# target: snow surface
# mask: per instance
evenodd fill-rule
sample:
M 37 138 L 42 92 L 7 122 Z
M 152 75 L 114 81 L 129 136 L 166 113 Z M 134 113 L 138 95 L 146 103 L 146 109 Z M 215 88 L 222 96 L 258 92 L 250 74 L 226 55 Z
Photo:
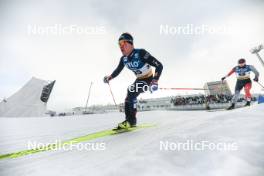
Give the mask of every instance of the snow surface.
M 138 130 L 113 136 L 109 136 L 91 141 L 84 142 L 82 143 L 95 142 L 104 142 L 106 145 L 106 150 L 100 151 L 74 150 L 68 151 L 47 151 L 29 155 L 13 159 L 4 159 L 0 160 L 0 175 L 7 176 L 53 176 L 64 175 L 62 176 L 103 175 L 115 176 L 124 175 L 128 176 L 141 175 L 206 176 L 264 176 L 264 118 L 263 116 L 264 104 L 262 105 L 255 105 L 248 108 L 243 108 L 232 111 L 218 111 L 214 112 L 198 111 L 156 111 L 142 112 L 138 113 L 138 119 L 139 123 L 144 123 L 157 124 L 157 126 Z M 0 153 L 3 154 L 27 149 L 27 140 L 36 140 L 39 142 L 51 142 L 58 138 L 64 140 L 111 128 L 123 119 L 123 113 L 109 113 L 107 114 L 97 114 L 84 116 L 62 117 L 26 118 L 0 118 L 1 129 L 0 130 Z M 167 141 L 175 143 L 192 139 L 194 142 L 207 141 L 214 143 L 230 143 L 232 142 L 237 144 L 237 150 L 225 151 L 207 150 L 199 151 L 169 150 L 171 151 L 160 150 L 160 141 Z

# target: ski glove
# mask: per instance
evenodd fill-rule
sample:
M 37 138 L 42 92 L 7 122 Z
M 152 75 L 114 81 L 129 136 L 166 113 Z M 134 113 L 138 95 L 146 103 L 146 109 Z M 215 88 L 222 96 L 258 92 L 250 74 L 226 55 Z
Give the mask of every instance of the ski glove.
M 256 82 L 258 82 L 259 78 L 258 80 L 258 77 L 255 77 L 253 80 Z
M 113 78 L 110 76 L 105 76 L 103 79 L 104 84 L 105 83 L 109 83 L 109 81 Z
M 222 77 L 221 79 L 223 82 L 226 78 L 227 77 Z
M 150 91 L 151 93 L 158 90 L 158 81 L 154 79 L 153 79 L 150 84 Z

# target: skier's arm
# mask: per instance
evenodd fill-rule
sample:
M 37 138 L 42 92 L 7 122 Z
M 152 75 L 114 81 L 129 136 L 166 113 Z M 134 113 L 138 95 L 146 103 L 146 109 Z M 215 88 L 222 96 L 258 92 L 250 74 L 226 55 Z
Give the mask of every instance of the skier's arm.
M 222 82 L 223 81 L 228 77 L 232 75 L 235 71 L 235 66 L 227 75 L 221 78 Z
M 235 67 L 225 76 L 227 77 L 231 76 L 235 71 Z
M 151 66 L 155 67 L 155 71 L 154 78 L 152 79 L 156 80 L 159 80 L 159 78 L 161 75 L 163 68 L 163 66 L 161 62 L 156 59 L 156 58 L 149 54 L 146 50 L 142 50 L 141 55 L 142 53 L 143 58 L 144 58 L 146 63 L 150 64 Z
M 111 76 L 111 80 L 112 79 L 119 75 L 122 70 L 123 70 L 124 66 L 122 59 L 122 56 L 117 67 L 110 76 Z
M 259 78 L 257 77 L 259 77 L 259 73 L 254 66 L 250 65 L 249 66 L 251 70 L 255 75 L 255 77 Z

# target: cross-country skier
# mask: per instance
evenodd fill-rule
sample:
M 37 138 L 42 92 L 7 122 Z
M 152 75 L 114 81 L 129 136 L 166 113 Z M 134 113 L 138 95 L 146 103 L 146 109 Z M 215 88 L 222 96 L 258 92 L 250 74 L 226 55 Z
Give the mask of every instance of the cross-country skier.
M 239 98 L 240 92 L 242 89 L 244 87 L 246 102 L 245 106 L 250 106 L 251 99 L 251 95 L 250 90 L 252 86 L 252 82 L 250 78 L 250 73 L 251 71 L 254 72 L 255 76 L 254 81 L 258 82 L 259 74 L 259 73 L 254 66 L 246 64 L 246 60 L 242 58 L 238 60 L 238 66 L 235 66 L 226 76 L 222 78 L 222 80 L 223 82 L 226 78 L 234 73 L 236 73 L 237 77 L 237 80 L 235 88 L 235 93 L 231 101 L 231 106 L 226 109 L 230 110 L 235 108 L 235 104 Z
M 127 91 L 127 95 L 125 99 L 125 114 L 126 120 L 118 124 L 117 129 L 123 129 L 132 127 L 136 126 L 137 120 L 136 118 L 137 106 L 136 104 L 138 95 L 143 92 L 150 88 L 150 91 L 156 91 L 158 88 L 158 81 L 163 69 L 162 63 L 160 62 L 144 49 L 135 49 L 133 43 L 133 38 L 131 34 L 127 33 L 123 33 L 119 38 L 118 43 L 123 56 L 121 57 L 118 65 L 111 75 L 104 77 L 104 82 L 107 83 L 112 79 L 119 75 L 125 65 L 129 69 L 134 72 L 137 77 L 133 84 L 129 86 Z M 155 72 L 153 76 L 153 74 L 152 67 L 155 67 Z

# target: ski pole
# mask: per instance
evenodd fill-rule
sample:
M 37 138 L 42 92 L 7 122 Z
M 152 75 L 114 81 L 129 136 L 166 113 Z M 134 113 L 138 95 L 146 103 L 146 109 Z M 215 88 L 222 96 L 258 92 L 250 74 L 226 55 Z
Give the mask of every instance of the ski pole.
M 261 83 L 257 82 L 260 86 L 264 89 L 264 87 Z
M 118 107 L 118 106 L 116 103 L 113 93 L 111 88 L 110 83 L 108 83 L 109 89 L 112 96 L 112 98 L 116 107 Z M 120 108 L 118 108 L 118 109 L 119 109 Z
M 209 89 L 199 88 L 168 88 L 162 87 L 158 89 L 165 90 L 207 90 Z

